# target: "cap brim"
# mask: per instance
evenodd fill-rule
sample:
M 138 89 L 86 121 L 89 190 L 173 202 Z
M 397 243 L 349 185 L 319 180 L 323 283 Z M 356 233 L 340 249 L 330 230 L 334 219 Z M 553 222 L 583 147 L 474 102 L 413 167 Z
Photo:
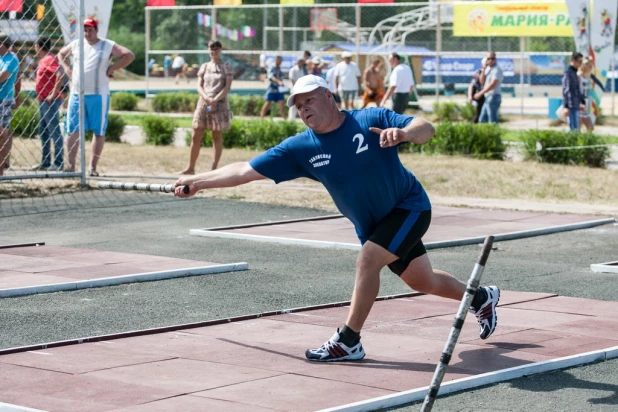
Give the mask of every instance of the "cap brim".
M 294 99 L 296 95 L 312 92 L 320 87 L 322 87 L 318 85 L 313 85 L 315 86 L 310 86 L 298 91 L 293 93 L 288 97 L 287 101 L 287 105 L 289 108 L 294 106 Z

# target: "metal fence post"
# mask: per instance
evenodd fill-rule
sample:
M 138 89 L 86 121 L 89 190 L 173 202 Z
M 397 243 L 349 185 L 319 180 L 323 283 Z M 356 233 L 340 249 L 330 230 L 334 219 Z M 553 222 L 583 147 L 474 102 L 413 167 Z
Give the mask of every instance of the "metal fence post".
M 212 25 L 211 36 L 212 40 L 217 40 L 217 32 L 216 28 L 217 22 L 217 10 L 214 6 L 212 9 Z
M 440 85 L 441 81 L 440 64 L 440 57 L 442 42 L 441 17 L 440 3 L 436 4 L 437 12 L 436 38 L 436 49 L 435 54 L 436 72 L 435 97 L 437 103 L 440 98 Z
M 145 98 L 148 99 L 149 91 L 149 66 L 148 61 L 149 63 L 150 39 L 150 11 L 147 6 L 145 9 L 145 25 L 146 25 L 145 47 Z
M 524 112 L 524 69 L 525 47 L 525 39 L 522 35 L 520 38 L 520 114 L 523 118 Z
M 79 137 L 80 151 L 81 173 L 81 185 L 86 186 L 86 169 L 85 138 L 85 104 L 84 100 L 85 96 L 85 81 L 84 77 L 85 73 L 84 60 L 84 24 L 83 24 L 85 17 L 85 0 L 79 0 L 79 18 L 78 23 L 79 49 L 80 49 L 78 66 L 79 64 Z
M 282 6 L 279 6 L 279 46 L 278 50 L 283 52 L 284 46 L 284 33 L 283 29 L 284 23 L 283 15 L 284 13 L 283 9 L 284 10 Z
M 616 114 L 615 110 L 616 106 L 616 73 L 618 73 L 616 70 L 616 46 L 613 41 L 612 44 L 612 58 L 611 62 L 612 82 L 612 116 L 615 116 Z
M 356 61 L 360 68 L 360 54 L 361 32 L 361 9 L 360 4 L 357 3 L 355 7 L 356 8 L 355 12 L 356 28 Z M 367 61 L 365 61 L 365 66 L 367 66 Z
M 264 51 L 268 50 L 268 32 L 266 28 L 268 24 L 268 8 L 264 6 L 263 13 L 263 26 L 262 24 L 263 33 L 262 48 Z M 264 0 L 264 5 L 268 5 L 268 0 Z

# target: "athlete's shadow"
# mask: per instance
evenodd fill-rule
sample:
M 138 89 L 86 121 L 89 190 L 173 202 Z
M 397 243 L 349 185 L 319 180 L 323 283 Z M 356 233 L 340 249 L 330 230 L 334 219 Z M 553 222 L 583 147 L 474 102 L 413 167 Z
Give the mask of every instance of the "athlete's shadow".
M 514 380 L 510 383 L 513 388 L 536 392 L 545 392 L 556 391 L 568 388 L 587 390 L 596 390 L 610 392 L 614 392 L 610 395 L 605 397 L 592 398 L 587 401 L 591 404 L 595 404 L 618 405 L 618 385 L 590 381 L 578 378 L 568 371 L 560 370 L 545 373 L 544 377 L 536 376 L 527 377 Z M 487 344 L 503 350 L 497 353 L 495 349 L 485 349 L 463 352 L 458 355 L 463 361 L 455 365 L 462 368 L 466 368 L 467 362 L 481 362 L 484 355 L 483 351 L 491 350 L 492 354 L 485 352 L 486 356 L 491 356 L 491 361 L 499 363 L 505 362 L 509 363 L 500 369 L 528 364 L 532 362 L 504 356 L 508 352 L 542 347 L 541 345 L 531 344 L 517 344 L 509 342 L 492 342 Z M 544 378 L 551 375 L 551 379 Z

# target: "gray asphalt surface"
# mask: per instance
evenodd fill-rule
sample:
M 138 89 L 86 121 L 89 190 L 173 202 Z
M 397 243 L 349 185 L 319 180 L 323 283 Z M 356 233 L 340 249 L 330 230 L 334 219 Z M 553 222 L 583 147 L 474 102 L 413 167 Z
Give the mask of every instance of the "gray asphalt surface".
M 349 300 L 352 288 L 356 251 L 329 250 L 234 240 L 214 239 L 189 236 L 188 229 L 323 215 L 323 211 L 202 198 L 180 201 L 168 195 L 125 193 L 103 196 L 98 190 L 84 194 L 23 201 L 0 201 L 0 244 L 40 241 L 53 245 L 166 256 L 224 263 L 244 261 L 249 263 L 250 271 L 6 299 L 0 299 L 0 348 L 184 323 L 293 307 Z M 560 295 L 618 301 L 618 275 L 591 273 L 588 265 L 618 259 L 618 225 L 608 225 L 587 230 L 499 243 L 490 256 L 482 283 L 494 283 L 507 290 L 556 293 Z M 567 370 L 538 375 L 438 399 L 434 411 L 618 411 L 618 361 L 614 360 Z M 480 250 L 477 245 L 429 252 L 435 267 L 449 271 L 462 280 L 467 280 Z M 380 295 L 409 292 L 396 276 L 384 270 Z M 69 210 L 61 205 L 78 198 L 74 204 L 81 207 Z M 398 410 L 419 410 L 418 404 Z

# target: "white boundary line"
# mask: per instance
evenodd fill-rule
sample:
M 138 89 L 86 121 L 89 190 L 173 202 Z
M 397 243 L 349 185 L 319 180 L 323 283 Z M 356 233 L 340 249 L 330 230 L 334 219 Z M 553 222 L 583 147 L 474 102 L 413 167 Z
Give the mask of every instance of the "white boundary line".
M 0 289 L 0 298 L 16 297 L 44 293 L 50 293 L 64 291 L 69 291 L 99 287 L 113 286 L 122 284 L 162 280 L 181 277 L 205 275 L 245 270 L 249 270 L 247 262 L 238 262 L 238 263 L 215 265 L 180 269 L 127 275 L 71 282 L 16 288 Z
M 441 385 L 439 392 L 441 396 L 452 393 L 497 383 L 521 377 L 590 363 L 612 359 L 618 357 L 618 346 L 609 348 L 546 361 L 529 364 L 450 381 Z M 354 412 L 371 411 L 398 406 L 404 404 L 423 400 L 429 386 L 424 387 L 348 404 L 322 410 L 318 412 Z
M 590 267 L 591 271 L 595 272 L 604 273 L 617 273 L 618 275 L 618 261 L 613 261 L 615 262 L 609 262 L 598 264 L 591 264 Z
M 38 409 L 34 409 L 17 405 L 0 402 L 0 412 L 46 412 L 46 411 Z
M 304 246 L 323 248 L 332 248 L 341 249 L 360 250 L 361 244 L 356 244 L 303 239 L 235 233 L 204 229 L 191 229 L 189 234 L 195 236 L 236 239 Z M 583 229 L 616 222 L 614 218 L 595 220 L 530 230 L 505 233 L 495 235 L 495 241 L 504 241 L 557 233 L 568 231 Z M 478 244 L 482 243 L 485 239 L 485 236 L 474 237 L 444 241 L 424 243 L 427 250 L 460 246 Z

